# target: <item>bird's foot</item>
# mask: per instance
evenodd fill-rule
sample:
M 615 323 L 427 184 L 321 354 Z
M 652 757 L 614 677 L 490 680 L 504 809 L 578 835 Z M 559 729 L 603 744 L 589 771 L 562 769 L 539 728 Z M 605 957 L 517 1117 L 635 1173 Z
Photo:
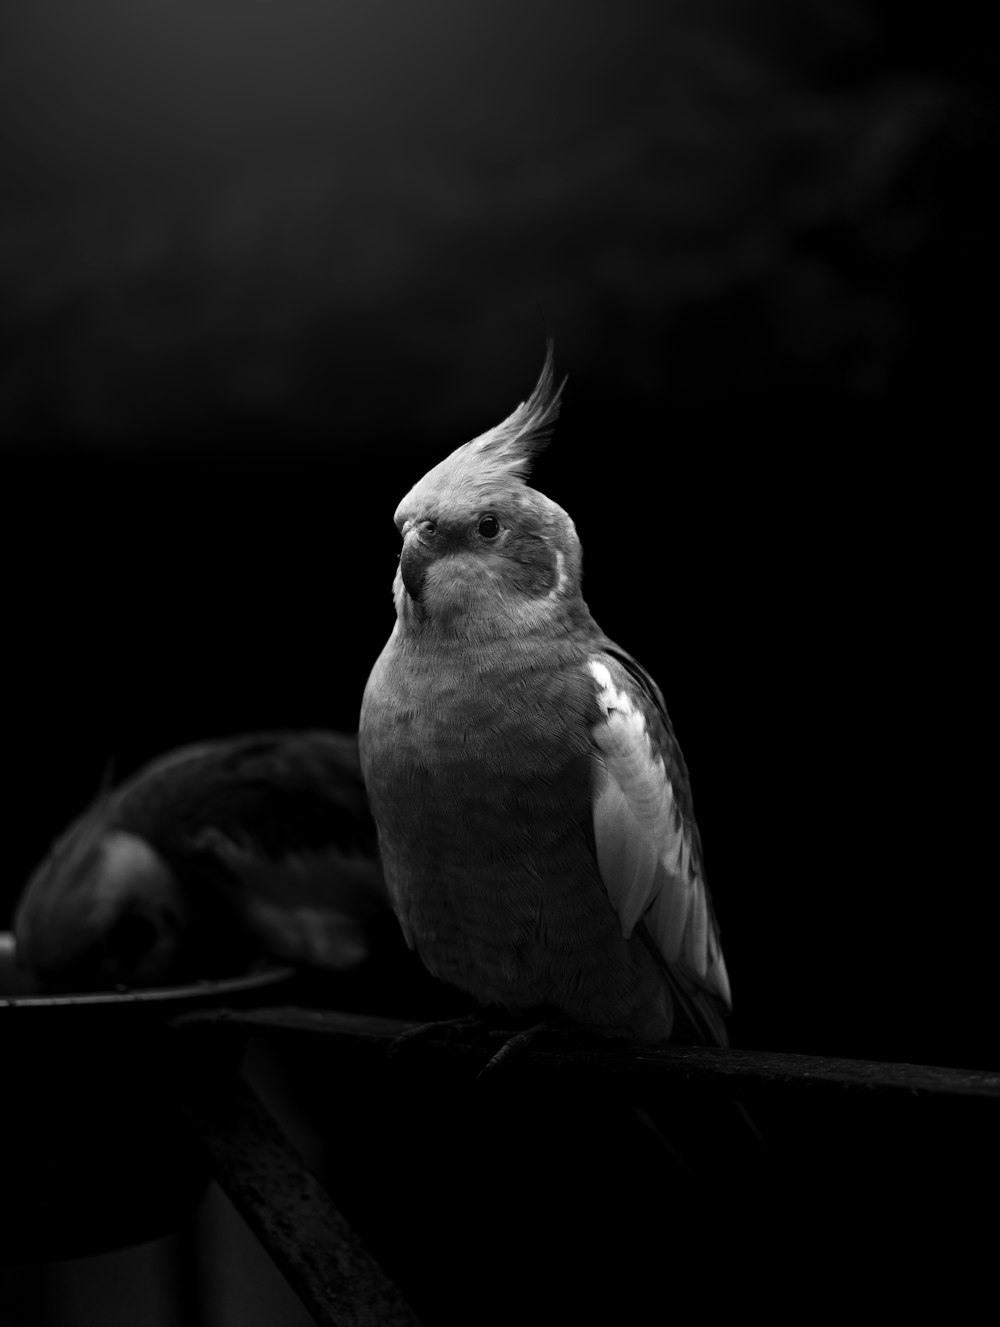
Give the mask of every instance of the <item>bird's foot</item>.
M 512 1066 L 520 1063 L 525 1054 L 541 1048 L 567 1050 L 580 1046 L 580 1040 L 571 1029 L 554 1022 L 520 1020 L 508 1011 L 492 1006 L 468 1014 L 416 1024 L 392 1039 L 384 1054 L 383 1063 L 389 1065 L 414 1058 L 413 1053 L 430 1046 L 447 1047 L 455 1056 L 463 1056 L 481 1066 L 476 1076 L 477 1082 L 498 1086 Z
M 508 1039 L 510 1032 L 496 1029 L 496 1014 L 490 1009 L 443 1019 L 434 1020 L 414 1025 L 394 1038 L 390 1043 L 385 1053 L 385 1064 L 400 1059 L 423 1045 L 444 1042 L 448 1044 L 460 1043 L 473 1048 L 483 1040 Z
M 505 1041 L 477 1075 L 478 1081 L 485 1083 L 497 1083 L 497 1073 L 502 1074 L 527 1051 L 539 1049 L 543 1045 L 568 1048 L 577 1042 L 565 1028 L 543 1020 L 518 1031 L 502 1033 Z

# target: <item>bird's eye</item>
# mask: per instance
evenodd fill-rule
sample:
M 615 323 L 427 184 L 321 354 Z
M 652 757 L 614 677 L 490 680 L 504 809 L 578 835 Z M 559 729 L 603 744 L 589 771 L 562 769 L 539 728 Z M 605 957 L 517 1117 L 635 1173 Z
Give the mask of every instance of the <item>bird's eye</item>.
M 495 539 L 498 535 L 500 531 L 500 523 L 496 516 L 492 514 L 486 514 L 481 517 L 478 524 L 478 534 L 485 539 L 490 540 Z

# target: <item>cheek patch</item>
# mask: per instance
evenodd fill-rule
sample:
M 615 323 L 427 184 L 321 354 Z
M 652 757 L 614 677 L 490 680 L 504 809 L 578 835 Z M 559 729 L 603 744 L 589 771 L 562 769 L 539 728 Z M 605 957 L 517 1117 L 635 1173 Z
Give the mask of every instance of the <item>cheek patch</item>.
M 520 593 L 532 597 L 542 597 L 553 591 L 560 581 L 562 555 L 540 538 L 521 534 L 509 542 L 503 551 L 506 566 L 504 580 Z

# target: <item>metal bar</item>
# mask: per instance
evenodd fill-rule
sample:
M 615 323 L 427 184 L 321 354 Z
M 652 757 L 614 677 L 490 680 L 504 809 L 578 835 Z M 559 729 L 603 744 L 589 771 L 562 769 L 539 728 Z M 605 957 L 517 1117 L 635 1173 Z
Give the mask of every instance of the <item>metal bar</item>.
M 567 1076 L 577 1074 L 590 1080 L 605 1078 L 651 1086 L 677 1079 L 735 1089 L 743 1085 L 784 1086 L 809 1090 L 831 1089 L 923 1096 L 973 1097 L 1000 1100 L 1000 1072 L 714 1047 L 671 1046 L 657 1047 L 540 1038 L 516 1057 L 517 1065 Z M 288 1037 L 322 1037 L 336 1042 L 341 1050 L 361 1059 L 383 1059 L 388 1045 L 402 1033 L 419 1026 L 409 1021 L 294 1007 L 277 1007 L 252 1010 L 216 1010 L 187 1014 L 175 1022 L 176 1028 L 196 1027 L 210 1033 Z M 484 1046 L 482 1037 L 428 1024 L 418 1043 L 430 1058 L 462 1059 L 480 1066 L 497 1050 L 497 1042 Z
M 196 1057 L 199 1072 L 180 1072 L 179 1106 L 209 1159 L 213 1175 L 321 1327 L 420 1327 L 418 1318 L 373 1258 L 246 1081 L 215 1082 L 212 1073 L 203 1073 Z

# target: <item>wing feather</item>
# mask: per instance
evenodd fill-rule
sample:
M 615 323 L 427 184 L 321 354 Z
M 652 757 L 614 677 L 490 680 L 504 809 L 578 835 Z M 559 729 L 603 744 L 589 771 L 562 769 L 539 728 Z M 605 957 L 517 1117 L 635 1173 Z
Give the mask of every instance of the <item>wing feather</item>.
M 595 824 L 601 824 L 602 830 L 596 837 L 598 863 L 603 879 L 613 878 L 617 883 L 619 897 L 616 904 L 621 918 L 623 932 L 628 938 L 648 907 L 654 884 L 657 866 L 655 846 L 648 835 L 642 833 L 640 823 L 620 782 L 604 768 L 603 786 L 596 793 L 594 809 Z
M 701 867 L 697 829 L 692 816 L 684 766 L 663 709 L 662 696 L 634 661 L 615 652 L 595 655 L 588 666 L 596 684 L 600 719 L 592 730 L 596 748 L 593 810 L 596 853 L 602 878 L 620 918 L 623 934 L 628 938 L 639 923 L 690 1001 L 695 1001 L 713 1032 L 721 1024 L 716 1011 L 705 1002 L 717 999 L 728 1009 L 731 1003 L 729 984 L 712 909 Z

